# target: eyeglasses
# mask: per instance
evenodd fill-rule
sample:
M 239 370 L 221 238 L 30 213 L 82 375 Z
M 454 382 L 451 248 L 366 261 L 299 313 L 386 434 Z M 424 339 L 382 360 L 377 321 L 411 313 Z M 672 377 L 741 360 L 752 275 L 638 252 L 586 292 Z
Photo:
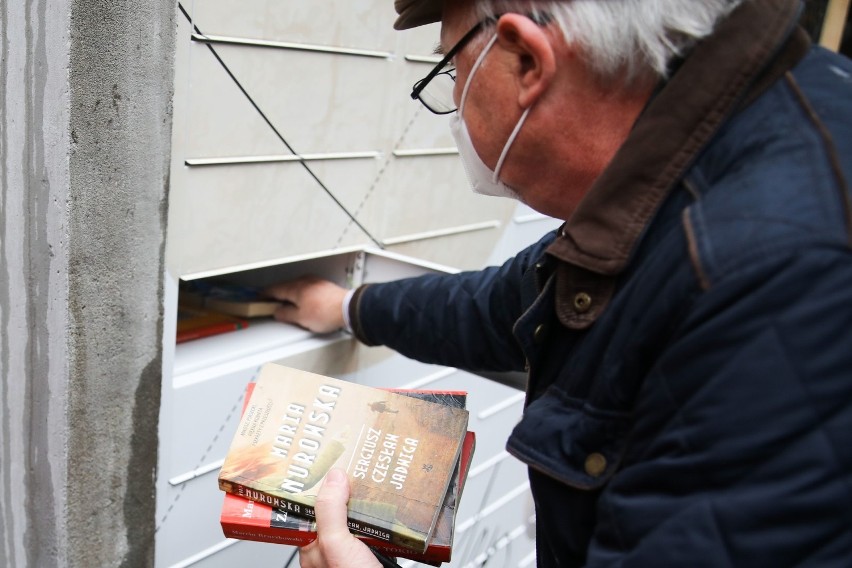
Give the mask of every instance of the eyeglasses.
M 415 83 L 410 98 L 418 100 L 430 111 L 440 115 L 455 112 L 458 108 L 453 99 L 453 92 L 455 80 L 455 67 L 451 65 L 449 69 L 443 69 L 451 63 L 453 57 L 457 54 L 487 25 L 497 21 L 497 17 L 488 17 L 478 22 L 447 52 L 445 56 L 431 71 L 427 76 Z
M 418 100 L 430 111 L 439 115 L 452 113 L 458 109 L 453 97 L 453 93 L 455 81 L 455 67 L 451 65 L 452 58 L 456 55 L 486 26 L 498 21 L 502 14 L 485 18 L 477 23 L 448 51 L 443 59 L 432 69 L 428 75 L 414 84 L 410 97 Z M 545 25 L 553 19 L 551 15 L 543 13 L 525 15 L 539 25 Z M 443 69 L 449 65 L 449 69 Z

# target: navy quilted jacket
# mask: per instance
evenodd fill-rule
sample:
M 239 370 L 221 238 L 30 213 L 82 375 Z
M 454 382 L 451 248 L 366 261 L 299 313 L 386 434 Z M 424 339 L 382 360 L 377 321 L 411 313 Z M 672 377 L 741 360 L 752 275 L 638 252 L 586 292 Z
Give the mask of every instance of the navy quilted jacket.
M 447 276 L 430 276 L 359 288 L 349 309 L 355 332 L 364 343 L 388 345 L 416 359 L 474 370 L 528 370 L 525 414 L 506 444 L 509 452 L 527 464 L 537 509 L 537 559 L 539 566 L 699 567 L 704 566 L 852 566 L 852 194 L 852 65 L 846 59 L 811 45 L 795 25 L 798 3 L 791 0 L 753 0 L 742 5 L 689 55 L 639 119 L 628 141 L 565 225 L 502 266 Z

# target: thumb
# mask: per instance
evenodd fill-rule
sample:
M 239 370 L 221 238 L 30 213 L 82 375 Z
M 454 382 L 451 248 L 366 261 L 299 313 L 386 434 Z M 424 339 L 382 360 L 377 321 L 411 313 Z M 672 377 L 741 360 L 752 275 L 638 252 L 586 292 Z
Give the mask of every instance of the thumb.
M 326 538 L 331 539 L 336 538 L 341 535 L 349 536 L 349 532 L 347 520 L 347 504 L 350 490 L 347 475 L 342 469 L 333 468 L 328 473 L 318 493 L 315 505 L 316 520 L 319 532 Z

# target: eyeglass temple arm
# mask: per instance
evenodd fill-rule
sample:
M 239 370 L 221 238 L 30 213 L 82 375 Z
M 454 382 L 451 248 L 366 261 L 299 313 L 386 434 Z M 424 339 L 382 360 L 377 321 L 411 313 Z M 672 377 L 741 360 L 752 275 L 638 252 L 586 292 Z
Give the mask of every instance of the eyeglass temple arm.
M 418 99 L 420 94 L 429 82 L 436 77 L 447 64 L 470 40 L 474 36 L 485 26 L 498 21 L 504 14 L 500 13 L 486 18 L 478 22 L 457 42 L 437 65 L 432 69 L 428 75 L 416 83 L 410 95 L 411 99 Z M 549 24 L 553 18 L 551 14 L 544 12 L 538 13 L 528 13 L 524 15 L 532 20 L 540 26 Z

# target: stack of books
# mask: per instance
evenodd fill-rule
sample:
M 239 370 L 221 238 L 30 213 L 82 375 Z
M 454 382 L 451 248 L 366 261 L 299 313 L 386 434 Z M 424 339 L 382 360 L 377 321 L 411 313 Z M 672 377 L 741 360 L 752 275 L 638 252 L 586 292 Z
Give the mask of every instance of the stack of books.
M 466 393 L 454 391 L 399 391 L 380 389 L 309 373 L 271 363 L 264 366 L 255 384 L 249 385 L 243 415 L 219 475 L 219 487 L 226 493 L 220 519 L 224 534 L 231 538 L 304 546 L 316 538 L 313 504 L 324 477 L 332 467 L 344 469 L 349 476 L 350 496 L 348 513 L 350 532 L 382 554 L 438 565 L 451 559 L 456 513 L 475 446 L 475 433 L 467 431 Z
M 247 328 L 250 323 L 245 319 L 191 306 L 179 305 L 177 316 L 176 341 L 178 344 L 193 340 Z
M 179 289 L 176 342 L 179 343 L 248 328 L 252 319 L 272 317 L 282 302 L 264 296 L 260 288 L 227 283 L 203 281 L 181 282 Z

